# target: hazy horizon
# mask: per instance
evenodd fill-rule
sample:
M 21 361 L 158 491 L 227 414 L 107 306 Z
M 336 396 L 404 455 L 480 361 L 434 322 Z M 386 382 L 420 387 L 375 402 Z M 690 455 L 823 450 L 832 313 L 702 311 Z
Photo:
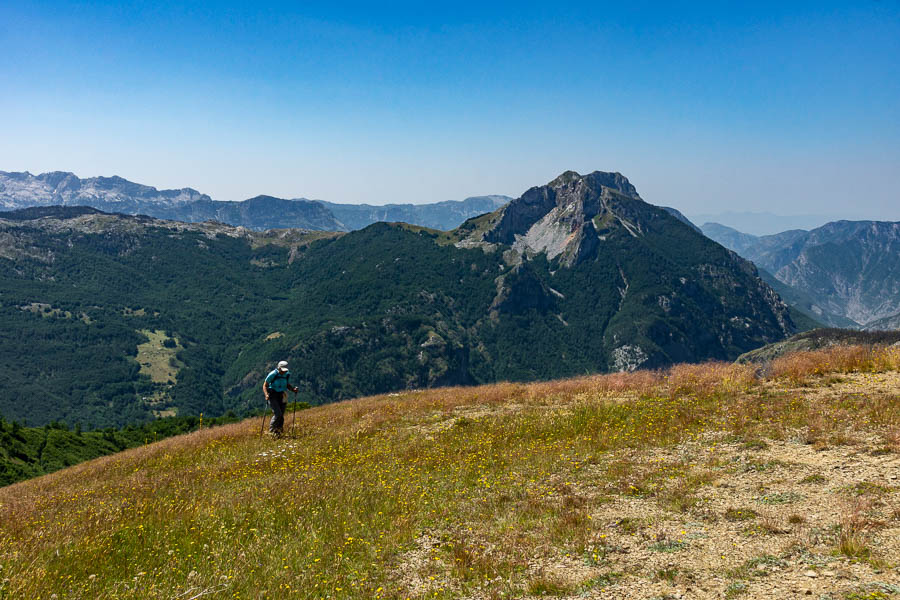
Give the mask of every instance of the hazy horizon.
M 490 194 L 517 196 L 565 171 L 619 171 L 629 178 L 646 201 L 696 215 L 738 211 L 798 214 L 858 214 L 860 218 L 900 221 L 900 13 L 896 4 L 760 4 L 737 8 L 711 3 L 680 7 L 649 3 L 634 7 L 570 4 L 564 7 L 458 4 L 447 7 L 266 3 L 248 7 L 238 3 L 94 3 L 37 2 L 7 7 L 0 29 L 1 76 L 13 92 L 0 96 L 0 112 L 5 122 L 0 169 L 8 171 L 72 171 L 82 178 L 115 175 L 161 189 L 191 187 L 218 200 L 241 200 L 261 194 L 344 203 L 426 203 Z

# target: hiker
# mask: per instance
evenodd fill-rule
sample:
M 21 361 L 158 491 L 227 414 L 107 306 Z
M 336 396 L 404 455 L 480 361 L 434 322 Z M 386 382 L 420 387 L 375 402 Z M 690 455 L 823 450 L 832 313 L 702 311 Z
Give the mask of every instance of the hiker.
M 285 391 L 290 390 L 297 394 L 299 387 L 291 385 L 290 379 L 291 375 L 286 361 L 280 361 L 275 369 L 266 376 L 263 385 L 263 390 L 267 401 L 272 408 L 273 412 L 269 427 L 269 433 L 276 437 L 282 436 L 286 403 L 284 397 Z

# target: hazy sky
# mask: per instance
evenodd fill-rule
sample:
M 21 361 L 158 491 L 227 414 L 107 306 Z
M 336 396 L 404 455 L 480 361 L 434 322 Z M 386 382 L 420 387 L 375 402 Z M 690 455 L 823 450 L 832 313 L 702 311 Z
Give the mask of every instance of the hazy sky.
M 339 3 L 46 2 L 14 0 L 3 5 L 0 21 L 0 171 L 70 170 L 83 177 L 115 174 L 157 187 L 193 187 L 217 199 L 238 200 L 262 193 L 345 202 L 426 202 L 492 193 L 516 196 L 565 170 L 617 170 L 628 176 L 646 200 L 692 213 L 745 210 L 792 214 L 821 213 L 900 220 L 900 3 L 756 2 L 738 9 L 730 3 L 627 3 L 541 4 L 392 3 L 391 7 Z

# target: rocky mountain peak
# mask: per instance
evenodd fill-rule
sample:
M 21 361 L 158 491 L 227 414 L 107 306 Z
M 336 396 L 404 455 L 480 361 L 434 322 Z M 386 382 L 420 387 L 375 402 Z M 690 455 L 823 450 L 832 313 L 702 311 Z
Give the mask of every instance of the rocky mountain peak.
M 561 174 L 547 185 L 551 187 L 559 187 L 565 185 L 582 178 L 580 174 L 575 171 L 567 170 Z
M 616 230 L 636 237 L 641 235 L 645 217 L 659 218 L 658 214 L 647 215 L 648 211 L 669 215 L 643 202 L 634 186 L 621 173 L 596 171 L 587 175 L 581 175 L 574 171 L 566 171 L 546 185 L 532 188 L 497 212 L 490 227 L 475 233 L 481 239 L 475 240 L 470 236 L 460 244 L 468 247 L 477 242 L 510 245 L 520 257 L 544 252 L 551 259 L 559 258 L 563 264 L 570 266 L 593 254 L 598 245 Z
M 566 171 L 560 175 L 548 184 L 549 187 L 557 189 L 572 185 L 582 185 L 597 189 L 597 188 L 604 187 L 612 189 L 622 194 L 636 198 L 640 198 L 635 188 L 624 175 L 617 172 L 609 172 L 595 171 L 586 175 L 581 175 L 574 171 Z

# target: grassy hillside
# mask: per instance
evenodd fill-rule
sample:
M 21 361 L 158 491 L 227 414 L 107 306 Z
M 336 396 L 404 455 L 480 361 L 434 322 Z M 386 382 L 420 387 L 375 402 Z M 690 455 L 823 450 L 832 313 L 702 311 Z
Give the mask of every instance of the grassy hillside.
M 0 489 L 0 598 L 483 598 L 562 597 L 675 598 L 749 597 L 888 598 L 900 592 L 900 481 L 896 478 L 900 445 L 900 349 L 837 348 L 779 358 L 762 380 L 751 366 L 716 363 L 527 385 L 507 383 L 475 388 L 450 388 L 365 398 L 298 412 L 294 437 L 277 441 L 258 437 L 258 421 L 253 420 L 173 438 Z

